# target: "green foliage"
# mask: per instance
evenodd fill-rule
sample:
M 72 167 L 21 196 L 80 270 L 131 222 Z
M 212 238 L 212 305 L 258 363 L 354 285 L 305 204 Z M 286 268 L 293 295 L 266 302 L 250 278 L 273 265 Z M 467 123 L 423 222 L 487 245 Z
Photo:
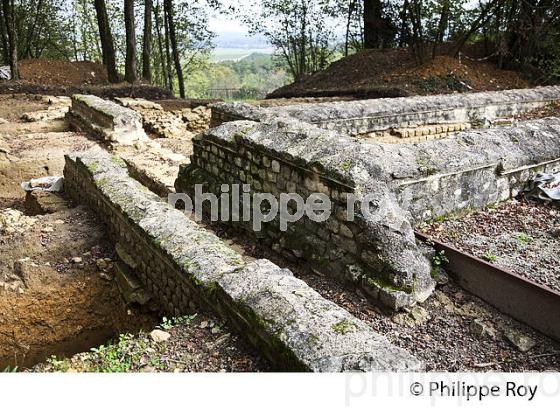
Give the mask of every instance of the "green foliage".
M 162 329 L 163 330 L 168 330 L 178 325 L 187 325 L 191 323 L 196 317 L 198 315 L 195 314 L 191 315 L 187 315 L 175 318 L 170 318 L 164 317 L 162 318 L 162 322 L 158 327 Z
M 519 232 L 515 237 L 520 244 L 524 246 L 525 246 L 531 242 L 533 241 L 533 237 L 523 232 Z
M 482 260 L 483 259 L 489 262 L 494 262 L 497 260 L 497 256 L 493 254 L 490 250 L 486 250 L 482 256 Z
M 445 250 L 440 250 L 442 251 L 437 252 L 432 259 L 432 265 L 436 267 L 440 267 L 445 264 L 449 263 L 449 260 L 445 254 Z
M 212 63 L 208 60 L 190 73 L 186 83 L 187 93 L 190 97 L 202 98 L 242 99 L 246 100 L 263 98 L 265 94 L 287 83 L 289 79 L 286 71 L 278 60 L 267 54 L 254 53 L 238 61 L 224 61 Z

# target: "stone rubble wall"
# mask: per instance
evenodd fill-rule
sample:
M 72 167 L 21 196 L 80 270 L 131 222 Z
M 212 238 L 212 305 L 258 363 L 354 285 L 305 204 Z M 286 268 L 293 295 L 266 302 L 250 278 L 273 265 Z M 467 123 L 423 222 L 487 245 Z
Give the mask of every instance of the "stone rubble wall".
M 136 142 L 149 140 L 143 128 L 142 118 L 137 112 L 110 101 L 91 95 L 72 95 L 72 103 L 71 108 L 67 115 L 68 120 L 72 127 L 92 134 L 103 141 L 109 143 L 115 143 L 123 145 L 132 145 Z
M 560 86 L 550 86 L 530 89 L 520 89 L 478 93 L 388 98 L 369 100 L 343 101 L 326 102 L 313 104 L 299 104 L 265 108 L 254 107 L 239 103 L 225 103 L 217 104 L 212 107 L 212 126 L 216 126 L 224 122 L 243 119 L 258 121 L 266 121 L 272 118 L 282 118 L 291 117 L 316 126 L 354 136 L 406 128 L 411 129 L 428 125 L 445 124 L 469 124 L 474 127 L 490 125 L 496 121 L 508 118 L 545 106 L 551 102 L 560 100 Z
M 286 257 L 304 260 L 318 271 L 327 273 L 344 282 L 351 281 L 371 298 L 395 309 L 423 300 L 432 292 L 434 285 L 431 275 L 430 254 L 418 246 L 414 238 L 413 226 L 421 221 L 474 208 L 478 208 L 514 197 L 534 173 L 560 169 L 560 118 L 551 118 L 527 122 L 517 127 L 502 127 L 461 132 L 452 137 L 418 144 L 372 144 L 294 120 L 281 119 L 273 123 L 260 123 L 249 121 L 230 122 L 211 130 L 195 139 L 191 164 L 181 167 L 175 186 L 177 192 L 192 192 L 194 184 L 204 184 L 204 190 L 220 194 L 220 184 L 250 184 L 252 190 L 272 193 L 276 198 L 283 192 L 296 192 L 305 198 L 312 192 L 328 193 L 333 205 L 330 219 L 322 224 L 313 223 L 306 218 L 291 224 L 286 232 L 280 232 L 277 219 L 265 224 L 262 232 L 253 233 L 258 239 Z M 358 212 L 354 222 L 347 222 L 342 211 L 345 196 L 351 192 L 361 200 L 370 194 L 375 198 L 372 216 Z M 232 223 L 248 232 L 252 232 L 251 223 Z
M 331 275 L 341 282 L 361 288 L 372 300 L 397 309 L 425 300 L 433 291 L 435 284 L 432 278 L 430 261 L 417 246 L 412 228 L 409 222 L 410 216 L 398 206 L 397 199 L 377 173 L 368 174 L 360 165 L 361 158 L 355 149 L 361 146 L 349 139 L 297 122 L 268 125 L 247 121 L 240 121 L 225 124 L 195 138 L 190 165 L 181 167 L 175 186 L 176 192 L 185 192 L 193 196 L 195 184 L 202 184 L 204 192 L 212 192 L 219 196 L 222 184 L 249 184 L 252 191 L 270 193 L 279 199 L 281 193 L 297 193 L 306 200 L 311 193 L 324 193 L 331 199 L 331 217 L 325 222 L 315 222 L 305 216 L 289 225 L 285 232 L 281 231 L 279 218 L 263 224 L 262 232 L 253 232 L 253 221 L 228 222 L 247 232 L 285 257 L 308 262 L 317 271 Z M 363 215 L 358 207 L 365 194 L 373 194 L 378 204 L 372 215 Z M 355 221 L 347 221 L 347 198 L 349 194 L 355 195 L 357 200 Z M 328 163 L 334 159 L 338 160 L 334 167 Z
M 325 299 L 286 269 L 282 269 L 267 260 L 246 261 L 217 237 L 159 198 L 129 176 L 121 160 L 104 152 L 85 152 L 66 156 L 65 189 L 74 200 L 88 205 L 95 210 L 106 224 L 112 239 L 127 256 L 127 264 L 133 267 L 146 288 L 172 315 L 181 315 L 198 308 L 207 309 L 229 321 L 230 325 L 242 334 L 280 369 L 324 372 L 351 371 L 418 371 L 424 368 L 422 363 L 403 349 L 394 346 L 364 323 L 337 305 Z
M 209 108 L 203 105 L 192 107 L 186 107 L 170 110 L 166 110 L 161 104 L 140 98 L 121 98 L 116 98 L 116 101 L 123 106 L 132 109 L 141 115 L 145 131 L 159 138 L 166 138 L 189 139 L 196 134 L 204 131 L 209 128 L 211 112 Z

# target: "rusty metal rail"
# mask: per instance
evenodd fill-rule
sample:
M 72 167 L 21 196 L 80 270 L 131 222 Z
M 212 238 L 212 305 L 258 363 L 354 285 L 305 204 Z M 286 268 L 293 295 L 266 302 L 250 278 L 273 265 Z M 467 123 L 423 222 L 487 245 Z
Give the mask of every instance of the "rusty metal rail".
M 461 287 L 484 300 L 501 311 L 560 342 L 560 293 L 529 280 L 519 275 L 500 268 L 418 232 L 416 232 L 417 238 L 425 242 L 429 242 L 437 251 L 444 251 L 450 262 L 444 267 Z

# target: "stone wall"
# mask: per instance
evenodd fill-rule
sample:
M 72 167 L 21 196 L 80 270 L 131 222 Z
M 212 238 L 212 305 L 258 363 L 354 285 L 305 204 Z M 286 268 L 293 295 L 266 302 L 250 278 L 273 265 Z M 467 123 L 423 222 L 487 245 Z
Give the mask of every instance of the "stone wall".
M 299 104 L 265 108 L 253 107 L 239 103 L 223 103 L 213 106 L 212 121 L 213 127 L 227 121 L 243 119 L 258 121 L 265 121 L 275 118 L 291 117 L 316 126 L 354 136 L 364 135 L 375 136 L 401 129 L 413 130 L 427 125 L 449 124 L 478 127 L 490 125 L 496 121 L 512 117 L 546 105 L 560 99 L 560 86 L 545 87 L 466 94 L 455 94 L 367 100 L 325 102 L 314 104 Z M 435 128 L 430 136 L 438 132 Z M 431 130 L 427 127 L 422 132 Z
M 304 260 L 318 271 L 327 273 L 344 282 L 350 281 L 367 293 L 371 298 L 396 309 L 426 298 L 432 292 L 431 264 L 427 253 L 415 243 L 413 228 L 415 223 L 447 214 L 480 207 L 515 196 L 531 175 L 538 171 L 558 169 L 560 161 L 560 118 L 531 121 L 519 126 L 466 131 L 449 138 L 417 144 L 388 145 L 368 143 L 294 120 L 284 119 L 269 123 L 242 121 L 227 123 L 195 139 L 191 164 L 182 167 L 175 185 L 177 192 L 192 192 L 194 184 L 203 184 L 204 190 L 220 194 L 220 184 L 250 184 L 253 191 L 272 193 L 276 198 L 281 193 L 297 193 L 305 198 L 315 191 L 329 195 L 332 205 L 330 218 L 324 223 L 314 223 L 304 217 L 288 226 L 285 232 L 280 231 L 277 219 L 264 224 L 262 232 L 253 232 L 256 237 L 286 257 Z M 346 197 L 350 192 L 358 199 L 358 205 L 368 198 L 374 197 L 369 216 L 358 208 L 354 222 L 348 222 L 343 211 Z M 230 222 L 251 233 L 252 223 Z
M 91 134 L 105 142 L 110 143 L 117 143 L 123 145 L 131 145 L 138 141 L 146 141 L 148 138 L 143 129 L 142 118 L 137 112 L 110 101 L 91 95 L 73 95 L 71 109 L 67 115 L 70 125 L 74 128 Z
M 212 192 L 219 196 L 222 184 L 249 184 L 253 192 L 270 193 L 280 200 L 280 193 L 296 193 L 306 200 L 313 193 L 327 194 L 331 202 L 331 215 L 326 222 L 316 222 L 305 216 L 288 225 L 286 231 L 282 231 L 279 217 L 263 224 L 260 232 L 253 232 L 254 221 L 229 221 L 232 225 L 245 230 L 287 258 L 306 260 L 317 271 L 331 275 L 341 282 L 351 283 L 360 288 L 373 300 L 396 309 L 425 300 L 431 293 L 435 284 L 432 278 L 430 261 L 417 246 L 412 228 L 409 222 L 410 216 L 400 208 L 394 195 L 377 171 L 370 175 L 359 163 L 364 159 L 355 150 L 361 147 L 352 140 L 300 123 L 265 125 L 247 121 L 239 121 L 225 124 L 194 139 L 193 155 L 190 164 L 181 168 L 175 186 L 177 192 L 186 192 L 193 196 L 195 185 L 200 184 L 205 192 Z M 361 212 L 361 204 L 366 195 L 374 196 L 376 202 L 369 216 Z M 356 197 L 354 221 L 347 218 L 348 195 Z M 327 162 L 345 156 L 333 166 Z M 369 164 L 374 159 L 367 158 Z
M 158 102 L 154 102 L 139 98 L 124 98 L 116 98 L 116 101 L 123 106 L 131 109 L 137 112 L 142 118 L 145 131 L 158 138 L 170 138 L 189 139 L 195 134 L 203 131 L 209 128 L 210 120 L 210 109 L 203 105 L 192 107 L 184 106 L 182 108 L 178 102 L 176 107 L 171 106 L 171 109 L 166 109 Z
M 248 262 L 217 238 L 142 186 L 128 175 L 126 167 L 120 160 L 105 153 L 88 152 L 66 157 L 65 188 L 73 199 L 91 206 L 106 224 L 112 238 L 149 291 L 171 314 L 180 315 L 198 308 L 207 309 L 229 321 L 230 325 L 242 334 L 280 369 L 330 372 L 351 370 L 414 371 L 423 369 L 423 364 L 404 350 L 394 346 L 364 323 L 333 303 L 326 300 L 288 270 L 282 269 L 267 260 Z

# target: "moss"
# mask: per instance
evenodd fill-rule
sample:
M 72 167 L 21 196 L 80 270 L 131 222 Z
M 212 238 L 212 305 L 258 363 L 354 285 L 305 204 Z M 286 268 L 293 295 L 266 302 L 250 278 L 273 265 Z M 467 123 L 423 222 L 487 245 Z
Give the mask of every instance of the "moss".
M 400 289 L 393 284 L 388 282 L 388 281 L 378 278 L 367 278 L 366 281 L 368 285 L 374 288 L 385 289 L 383 290 L 392 291 L 407 291 L 404 289 Z
M 418 169 L 422 174 L 426 176 L 430 176 L 438 173 L 438 169 L 431 164 L 430 159 L 431 158 L 425 157 L 419 157 L 416 159 L 416 163 L 418 167 Z
M 89 171 L 93 173 L 97 170 L 98 166 L 99 165 L 95 162 L 89 163 L 86 167 Z
M 350 168 L 352 164 L 350 161 L 345 161 L 341 163 L 341 169 L 344 171 L 348 171 Z
M 126 167 L 126 165 L 125 161 L 121 158 L 115 155 L 111 156 L 111 162 L 112 162 L 122 168 Z
M 346 334 L 356 329 L 356 325 L 348 320 L 346 319 L 340 321 L 333 325 L 332 324 L 332 329 L 335 333 L 340 334 Z
M 96 183 L 98 187 L 102 187 L 107 184 L 107 178 L 104 177 L 99 179 L 96 182 Z
M 320 340 L 318 336 L 312 334 L 308 336 L 307 340 L 309 344 L 314 345 L 318 345 Z

